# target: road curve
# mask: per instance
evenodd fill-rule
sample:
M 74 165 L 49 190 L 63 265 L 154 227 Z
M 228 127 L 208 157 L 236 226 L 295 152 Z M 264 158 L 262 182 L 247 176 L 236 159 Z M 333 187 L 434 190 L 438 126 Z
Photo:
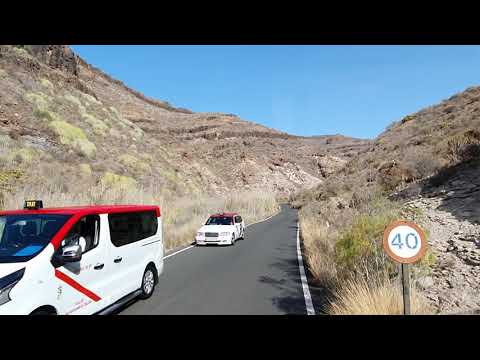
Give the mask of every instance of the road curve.
M 297 211 L 283 204 L 281 212 L 267 221 L 251 225 L 246 229 L 245 240 L 238 240 L 234 246 L 224 247 L 217 246 L 195 247 L 165 259 L 165 267 L 153 296 L 147 300 L 139 300 L 129 304 L 119 312 L 123 315 L 255 315 L 307 314 L 297 255 Z

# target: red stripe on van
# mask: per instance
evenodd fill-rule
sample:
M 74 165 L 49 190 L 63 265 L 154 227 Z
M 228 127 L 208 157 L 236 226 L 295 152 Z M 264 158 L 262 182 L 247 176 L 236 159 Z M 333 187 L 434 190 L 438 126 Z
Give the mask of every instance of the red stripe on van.
M 73 279 L 68 276 L 60 271 L 56 269 L 55 270 L 55 276 L 66 283 L 91 299 L 96 302 L 97 302 L 102 299 L 97 295 L 91 291 L 87 289 Z
M 74 215 L 67 221 L 52 239 L 51 243 L 56 251 L 59 247 L 61 243 L 72 227 L 80 220 L 81 216 L 79 215 Z

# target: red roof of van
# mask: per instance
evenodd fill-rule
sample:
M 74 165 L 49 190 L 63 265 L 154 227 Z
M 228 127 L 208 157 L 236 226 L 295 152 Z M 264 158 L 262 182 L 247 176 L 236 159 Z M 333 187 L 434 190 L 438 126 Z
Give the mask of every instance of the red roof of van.
M 97 214 L 113 213 L 132 212 L 156 211 L 159 218 L 161 209 L 157 206 L 135 205 L 92 205 L 90 206 L 62 207 L 54 208 L 46 208 L 35 210 L 18 210 L 0 211 L 0 215 L 13 215 L 36 214 L 57 214 L 74 215 L 83 216 Z
M 212 218 L 219 217 L 232 217 L 238 215 L 238 213 L 234 212 L 226 212 L 224 213 L 220 213 L 211 215 L 210 217 L 214 217 Z
M 1 211 L 0 216 L 7 215 L 45 214 L 72 215 L 72 216 L 52 239 L 51 242 L 56 250 L 63 239 L 74 224 L 84 216 L 109 213 L 137 212 L 152 211 L 156 212 L 157 217 L 160 217 L 160 206 L 130 205 L 100 205 L 98 206 L 82 206 L 74 207 L 52 208 L 46 208 L 35 210 L 23 210 Z

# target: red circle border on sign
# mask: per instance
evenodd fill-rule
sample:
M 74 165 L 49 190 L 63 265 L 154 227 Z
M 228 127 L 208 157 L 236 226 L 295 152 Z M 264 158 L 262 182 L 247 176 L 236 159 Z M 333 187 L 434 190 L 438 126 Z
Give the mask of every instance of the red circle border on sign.
M 414 263 L 421 259 L 425 255 L 427 248 L 427 243 L 425 234 L 423 230 L 416 224 L 410 221 L 398 220 L 400 221 L 395 221 L 388 225 L 384 232 L 383 239 L 383 246 L 385 251 L 389 257 L 398 262 L 405 264 Z M 421 243 L 421 247 L 419 252 L 414 257 L 408 258 L 403 258 L 393 253 L 390 249 L 388 245 L 388 237 L 392 230 L 399 226 L 408 226 L 416 230 L 420 237 Z

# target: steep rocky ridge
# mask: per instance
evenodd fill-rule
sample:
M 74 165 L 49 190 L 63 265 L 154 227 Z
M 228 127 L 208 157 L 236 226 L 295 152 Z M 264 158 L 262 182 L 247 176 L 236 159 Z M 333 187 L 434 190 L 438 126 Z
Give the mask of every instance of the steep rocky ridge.
M 327 223 L 328 232 L 339 234 L 328 239 L 331 251 L 329 260 L 336 265 L 338 240 L 356 224 L 365 224 L 356 228 L 358 236 L 348 244 L 342 243 L 353 256 L 362 257 L 361 252 L 368 254 L 370 250 L 364 248 L 365 244 L 377 244 L 369 249 L 379 250 L 369 259 L 380 259 L 383 255 L 381 236 L 386 225 L 381 218 L 381 214 L 400 208 L 404 217 L 416 221 L 427 230 L 429 248 L 433 256 L 429 256 L 424 263 L 419 265 L 414 277 L 417 288 L 436 312 L 445 313 L 461 313 L 479 310 L 480 286 L 479 274 L 480 264 L 480 206 L 479 168 L 480 150 L 480 87 L 471 87 L 440 102 L 396 121 L 368 145 L 360 148 L 342 167 L 327 176 L 324 182 L 307 191 L 302 191 L 291 199 L 295 206 L 311 210 L 302 212 L 311 223 Z M 380 215 L 372 216 L 379 204 L 389 204 Z M 321 244 L 327 237 L 320 236 L 316 243 Z M 385 199 L 395 200 L 390 205 Z M 319 258 L 312 255 L 312 262 Z M 309 267 L 316 268 L 313 262 Z
M 156 185 L 167 195 L 182 195 L 194 193 L 222 194 L 235 189 L 256 189 L 286 195 L 301 187 L 311 187 L 321 182 L 324 177 L 367 142 L 354 139 L 334 137 L 308 138 L 294 136 L 241 119 L 237 115 L 217 113 L 195 113 L 187 109 L 180 109 L 166 102 L 149 98 L 89 64 L 64 45 L 2 45 L 0 49 L 0 160 L 3 164 L 4 180 L 12 188 L 33 181 L 45 181 L 67 190 L 91 184 L 121 182 L 138 187 Z M 18 172 L 18 177 L 6 176 L 12 171 Z

